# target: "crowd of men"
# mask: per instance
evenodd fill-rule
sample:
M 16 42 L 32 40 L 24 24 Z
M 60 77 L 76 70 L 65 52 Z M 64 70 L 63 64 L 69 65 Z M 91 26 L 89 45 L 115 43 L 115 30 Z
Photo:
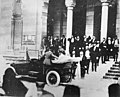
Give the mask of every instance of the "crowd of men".
M 43 47 L 45 51 L 47 48 L 51 48 L 53 53 L 57 56 L 59 56 L 59 53 L 58 52 L 60 48 L 63 48 L 65 50 L 66 45 L 66 41 L 69 41 L 70 45 L 69 46 L 69 52 L 71 57 L 82 57 L 82 61 L 80 61 L 81 69 L 81 77 L 84 77 L 86 72 L 88 75 L 89 71 L 89 65 L 91 61 L 92 64 L 92 71 L 97 71 L 97 66 L 99 66 L 99 60 L 101 59 L 102 64 L 105 64 L 107 60 L 108 62 L 111 57 L 113 58 L 116 63 L 118 58 L 119 44 L 119 40 L 116 35 L 114 38 L 109 37 L 105 38 L 103 38 L 102 42 L 98 41 L 95 37 L 94 35 L 93 37 L 87 36 L 89 37 L 85 36 L 84 37 L 76 36 L 72 36 L 71 38 L 67 39 L 66 39 L 65 35 L 61 35 L 63 36 L 59 39 L 59 37 L 48 36 L 48 37 L 43 39 Z

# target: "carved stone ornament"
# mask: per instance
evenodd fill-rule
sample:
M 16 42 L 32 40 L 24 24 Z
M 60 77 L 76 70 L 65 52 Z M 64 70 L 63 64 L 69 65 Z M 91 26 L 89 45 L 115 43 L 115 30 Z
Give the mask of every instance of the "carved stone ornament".
M 66 7 L 75 7 L 76 3 L 76 0 L 65 0 L 65 3 Z

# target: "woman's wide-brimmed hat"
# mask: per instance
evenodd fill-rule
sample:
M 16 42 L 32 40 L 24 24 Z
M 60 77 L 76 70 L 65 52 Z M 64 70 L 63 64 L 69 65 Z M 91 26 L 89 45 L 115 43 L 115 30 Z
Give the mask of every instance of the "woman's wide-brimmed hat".
M 60 48 L 59 51 L 59 53 L 61 53 L 65 54 L 65 50 L 62 48 Z

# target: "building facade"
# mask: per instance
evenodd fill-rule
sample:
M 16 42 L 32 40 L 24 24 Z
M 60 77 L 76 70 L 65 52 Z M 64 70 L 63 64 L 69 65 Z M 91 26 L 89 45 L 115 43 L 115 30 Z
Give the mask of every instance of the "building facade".
M 24 50 L 27 48 L 35 50 L 39 50 L 41 49 L 42 41 L 43 38 L 49 35 L 57 36 L 59 37 L 63 35 L 64 34 L 68 38 L 72 36 L 70 35 L 78 35 L 82 37 L 82 36 L 87 35 L 93 36 L 93 35 L 98 39 L 96 40 L 100 40 L 104 37 L 105 37 L 109 36 L 114 37 L 116 34 L 120 40 L 120 0 L 0 0 L 0 40 L 1 44 L 0 47 L 0 51 L 3 52 L 9 50 L 18 50 L 16 51 Z

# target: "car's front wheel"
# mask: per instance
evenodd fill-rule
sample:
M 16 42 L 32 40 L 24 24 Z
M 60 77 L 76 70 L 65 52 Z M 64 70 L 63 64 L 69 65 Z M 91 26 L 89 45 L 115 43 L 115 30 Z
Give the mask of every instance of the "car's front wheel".
M 58 72 L 54 71 L 49 71 L 46 76 L 46 81 L 49 86 L 58 86 L 60 82 L 60 76 Z

